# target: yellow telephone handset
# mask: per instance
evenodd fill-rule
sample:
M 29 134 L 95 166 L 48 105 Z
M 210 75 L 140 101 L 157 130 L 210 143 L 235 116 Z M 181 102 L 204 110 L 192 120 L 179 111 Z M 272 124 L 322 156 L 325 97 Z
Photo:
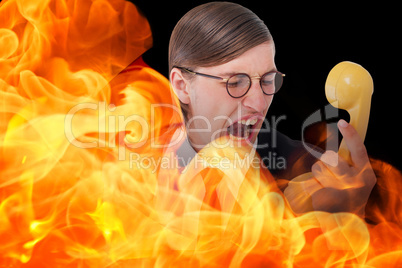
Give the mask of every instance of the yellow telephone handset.
M 325 91 L 328 102 L 334 107 L 348 111 L 350 118 L 350 123 L 356 130 L 362 139 L 364 141 L 367 130 L 371 104 L 371 97 L 373 93 L 373 81 L 369 72 L 360 65 L 346 61 L 338 64 L 331 70 L 328 76 L 325 87 Z M 339 150 L 339 154 L 344 158 L 350 161 L 350 153 L 344 141 L 342 141 Z
M 331 70 L 326 80 L 325 91 L 327 99 L 331 105 L 337 108 L 346 110 L 350 115 L 350 124 L 356 129 L 363 141 L 367 131 L 371 102 L 371 97 L 373 93 L 373 81 L 369 72 L 360 65 L 349 61 L 345 61 L 338 64 Z M 291 180 L 284 192 L 285 195 L 295 213 L 300 213 L 313 210 L 310 196 L 303 195 L 304 189 L 310 185 L 308 181 L 313 178 L 312 173 L 310 172 L 301 175 Z M 350 154 L 345 142 L 342 140 L 339 150 L 339 155 L 351 163 Z

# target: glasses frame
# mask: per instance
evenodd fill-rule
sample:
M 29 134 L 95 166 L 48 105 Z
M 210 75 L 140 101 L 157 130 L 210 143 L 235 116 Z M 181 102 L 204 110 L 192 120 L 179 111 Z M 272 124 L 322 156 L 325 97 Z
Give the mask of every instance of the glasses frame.
M 244 73 L 237 73 L 232 75 L 228 78 L 224 78 L 217 76 L 202 73 L 196 72 L 184 67 L 177 66 L 173 66 L 173 68 L 177 68 L 181 70 L 185 71 L 191 74 L 205 77 L 217 80 L 220 80 L 226 83 L 226 89 L 228 94 L 233 98 L 240 98 L 244 96 L 248 93 L 250 89 L 252 84 L 251 82 L 253 78 L 255 79 L 259 79 L 259 83 L 263 94 L 270 96 L 276 94 L 282 86 L 283 82 L 283 78 L 281 84 L 276 92 L 271 94 L 265 93 L 262 87 L 262 78 L 267 75 L 274 73 L 278 74 L 283 77 L 286 75 L 278 71 L 271 71 L 266 73 L 259 77 L 260 76 L 250 77 L 248 74 Z M 248 88 L 243 95 L 235 97 L 236 96 L 231 95 L 229 90 L 228 83 L 229 80 L 236 75 L 245 75 L 249 78 L 250 82 Z

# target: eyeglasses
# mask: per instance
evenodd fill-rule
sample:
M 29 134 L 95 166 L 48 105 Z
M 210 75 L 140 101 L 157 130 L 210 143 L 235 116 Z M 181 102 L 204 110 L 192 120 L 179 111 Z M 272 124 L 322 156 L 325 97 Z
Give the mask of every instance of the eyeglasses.
M 247 74 L 243 73 L 235 74 L 228 78 L 224 78 L 216 76 L 195 72 L 184 67 L 174 66 L 174 67 L 185 71 L 191 74 L 219 80 L 226 82 L 226 88 L 229 95 L 234 98 L 240 98 L 246 95 L 251 87 L 251 82 L 252 78 L 260 79 L 260 85 L 262 90 L 265 95 L 272 95 L 278 92 L 282 85 L 285 74 L 280 73 L 282 72 L 274 71 L 268 72 L 260 77 L 251 77 Z

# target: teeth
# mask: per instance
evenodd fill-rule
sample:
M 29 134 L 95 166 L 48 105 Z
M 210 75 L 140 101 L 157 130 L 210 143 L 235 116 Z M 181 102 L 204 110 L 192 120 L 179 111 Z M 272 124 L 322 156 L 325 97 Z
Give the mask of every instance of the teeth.
M 239 121 L 244 125 L 252 125 L 257 124 L 255 123 L 259 120 L 255 118 L 256 119 L 243 120 Z
M 247 134 L 245 137 L 238 137 L 231 134 L 229 134 L 230 138 L 235 141 L 245 140 L 247 137 L 248 139 L 249 133 L 248 131 Z
M 232 140 L 237 141 L 246 139 L 250 136 L 252 129 L 251 125 L 252 126 L 256 124 L 258 120 L 257 118 L 253 118 L 255 119 L 241 120 L 236 123 L 243 125 L 243 127 L 238 126 L 236 127 L 228 127 L 228 131 Z M 231 133 L 235 132 L 234 135 Z
M 257 123 L 258 119 L 254 118 L 256 119 L 248 120 L 248 123 L 246 124 L 251 125 L 255 125 Z
M 231 134 L 229 134 L 229 135 L 231 139 L 236 141 L 244 139 L 245 138 L 238 137 Z

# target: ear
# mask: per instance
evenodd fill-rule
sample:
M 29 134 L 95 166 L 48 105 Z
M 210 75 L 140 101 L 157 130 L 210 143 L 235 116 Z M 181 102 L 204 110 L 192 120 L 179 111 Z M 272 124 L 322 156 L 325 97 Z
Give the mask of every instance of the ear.
M 190 102 L 189 89 L 188 80 L 185 80 L 180 69 L 176 68 L 173 68 L 170 73 L 170 79 L 171 85 L 173 88 L 180 101 L 185 104 L 189 104 Z

